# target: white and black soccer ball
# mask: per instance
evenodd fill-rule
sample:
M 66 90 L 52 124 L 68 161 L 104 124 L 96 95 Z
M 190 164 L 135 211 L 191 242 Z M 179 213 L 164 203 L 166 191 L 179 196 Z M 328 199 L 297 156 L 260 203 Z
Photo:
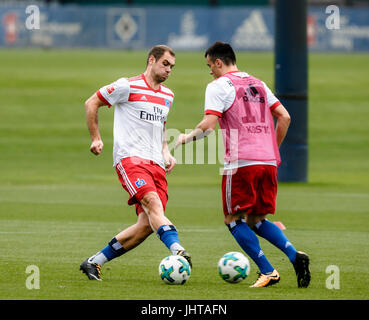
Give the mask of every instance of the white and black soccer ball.
M 239 252 L 228 252 L 222 256 L 218 263 L 218 272 L 221 278 L 226 281 L 230 283 L 236 283 L 240 282 L 246 278 L 249 274 L 250 270 L 250 266 L 249 259 L 243 254 Z
M 159 266 L 159 275 L 161 279 L 167 284 L 184 284 L 189 278 L 191 274 L 191 268 L 187 260 L 183 256 L 175 255 L 165 257 L 160 263 Z

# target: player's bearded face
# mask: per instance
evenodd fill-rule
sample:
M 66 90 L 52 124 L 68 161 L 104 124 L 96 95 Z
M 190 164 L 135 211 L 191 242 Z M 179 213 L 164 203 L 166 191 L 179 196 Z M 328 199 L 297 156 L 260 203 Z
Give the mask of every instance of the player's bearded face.
M 163 56 L 159 59 L 153 63 L 152 70 L 153 74 L 153 78 L 159 83 L 163 82 L 168 79 L 168 78 L 175 63 L 175 57 L 171 56 L 169 52 L 165 52 Z

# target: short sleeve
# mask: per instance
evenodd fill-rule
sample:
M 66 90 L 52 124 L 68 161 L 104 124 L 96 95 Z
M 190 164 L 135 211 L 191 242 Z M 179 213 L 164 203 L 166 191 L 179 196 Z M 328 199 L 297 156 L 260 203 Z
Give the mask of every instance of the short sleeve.
M 227 110 L 233 103 L 235 98 L 235 91 L 232 82 L 227 78 L 220 78 L 210 83 L 209 83 L 206 89 L 205 98 L 205 114 L 214 114 L 220 117 L 222 117 L 223 112 Z
M 281 104 L 277 97 L 275 97 L 275 96 L 267 85 L 263 82 L 262 82 L 267 95 L 267 100 L 269 108 L 272 110 L 274 109 Z
M 121 103 L 127 102 L 129 97 L 130 92 L 130 88 L 128 80 L 125 78 L 121 78 L 116 81 L 99 89 L 96 93 L 101 101 L 105 103 L 105 104 L 109 106 Z

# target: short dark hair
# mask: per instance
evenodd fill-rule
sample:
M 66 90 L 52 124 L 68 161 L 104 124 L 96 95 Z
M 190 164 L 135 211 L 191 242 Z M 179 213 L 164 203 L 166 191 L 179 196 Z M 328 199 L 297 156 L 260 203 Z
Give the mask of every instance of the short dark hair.
M 219 59 L 223 61 L 227 66 L 231 64 L 235 64 L 236 62 L 236 57 L 234 52 L 231 46 L 227 43 L 220 41 L 218 41 L 209 47 L 205 53 L 205 59 L 208 55 L 212 62 L 215 62 L 216 59 Z
M 155 45 L 149 52 L 147 58 L 147 64 L 148 64 L 150 56 L 154 56 L 155 59 L 158 60 L 163 56 L 165 52 L 169 52 L 174 58 L 175 56 L 175 54 L 173 50 L 169 47 L 165 45 Z

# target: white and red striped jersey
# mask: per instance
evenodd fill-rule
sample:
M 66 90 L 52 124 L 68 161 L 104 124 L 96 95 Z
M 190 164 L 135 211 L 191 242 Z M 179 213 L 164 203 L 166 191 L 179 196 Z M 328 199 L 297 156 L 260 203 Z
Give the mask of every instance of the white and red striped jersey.
M 104 86 L 96 92 L 100 100 L 109 106 L 115 105 L 114 116 L 114 139 L 113 154 L 114 166 L 118 165 L 121 159 L 134 156 L 153 161 L 163 168 L 165 168 L 162 152 L 164 137 L 164 127 L 170 108 L 173 103 L 174 95 L 172 91 L 164 85 L 160 85 L 159 89 L 155 90 L 149 86 L 143 74 L 132 78 L 121 78 L 111 84 Z

